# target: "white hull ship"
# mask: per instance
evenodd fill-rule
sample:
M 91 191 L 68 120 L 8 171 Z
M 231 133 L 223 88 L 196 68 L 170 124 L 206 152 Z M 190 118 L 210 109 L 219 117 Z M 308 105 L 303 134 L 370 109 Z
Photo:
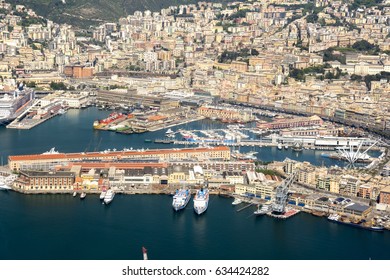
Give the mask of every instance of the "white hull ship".
M 5 125 L 9 123 L 19 116 L 23 112 L 22 107 L 26 105 L 28 102 L 32 101 L 35 97 L 34 91 L 30 89 L 21 90 L 17 90 L 12 93 L 6 93 L 2 95 L 0 93 L 0 125 Z
M 208 189 L 202 189 L 198 190 L 194 198 L 194 211 L 199 215 L 203 213 L 207 210 L 209 201 L 209 193 Z
M 185 208 L 189 201 L 191 197 L 191 194 L 189 190 L 187 189 L 179 189 L 181 190 L 176 190 L 176 192 L 173 198 L 172 206 L 175 211 L 178 211 Z
M 105 195 L 104 198 L 104 200 L 103 200 L 106 205 L 111 203 L 115 195 L 115 192 L 111 190 L 108 190 Z

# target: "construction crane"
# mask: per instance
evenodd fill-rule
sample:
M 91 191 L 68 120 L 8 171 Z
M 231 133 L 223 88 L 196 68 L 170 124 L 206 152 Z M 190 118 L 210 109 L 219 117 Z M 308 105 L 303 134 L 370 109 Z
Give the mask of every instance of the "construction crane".
M 285 213 L 285 209 L 287 202 L 288 193 L 289 187 L 292 184 L 296 177 L 296 172 L 292 174 L 282 182 L 283 183 L 276 188 L 276 193 L 274 201 L 272 205 L 272 212 L 278 213 L 279 214 L 283 214 Z

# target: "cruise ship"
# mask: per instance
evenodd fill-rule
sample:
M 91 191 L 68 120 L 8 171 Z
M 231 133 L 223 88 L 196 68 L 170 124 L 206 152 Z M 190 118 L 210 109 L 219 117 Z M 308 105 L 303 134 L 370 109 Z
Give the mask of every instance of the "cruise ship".
M 176 192 L 174 196 L 173 195 L 173 200 L 172 205 L 175 211 L 178 211 L 185 208 L 189 201 L 191 197 L 191 194 L 189 190 L 187 189 L 179 189 L 181 190 L 176 190 Z
M 194 211 L 199 215 L 203 213 L 207 210 L 209 201 L 209 193 L 208 189 L 202 189 L 198 190 L 194 198 Z
M 23 89 L 23 86 L 20 86 L 20 88 L 12 93 L 0 93 L 0 125 L 5 125 L 9 123 L 16 118 L 24 111 L 20 109 L 35 98 L 35 94 L 33 90 L 29 89 Z
M 104 197 L 104 203 L 107 204 L 111 203 L 115 195 L 115 192 L 110 189 L 110 190 L 107 191 Z

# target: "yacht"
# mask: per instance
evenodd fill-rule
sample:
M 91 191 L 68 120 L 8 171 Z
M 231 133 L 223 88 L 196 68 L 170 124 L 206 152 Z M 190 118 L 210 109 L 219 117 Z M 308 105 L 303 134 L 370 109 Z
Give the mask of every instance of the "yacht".
M 84 192 L 82 192 L 80 196 L 80 199 L 84 199 L 86 197 L 86 193 Z
M 232 203 L 232 205 L 237 205 L 243 202 L 242 201 L 242 200 L 238 198 L 236 198 Z
M 110 189 L 110 190 L 107 191 L 104 197 L 104 202 L 106 205 L 112 202 L 113 199 L 115 195 L 115 192 Z
M 254 210 L 254 215 L 258 216 L 266 214 L 268 211 L 269 213 L 270 208 L 270 205 L 265 204 L 260 208 L 259 206 L 258 208 L 255 212 Z
M 2 182 L 0 182 L 0 190 L 11 190 L 12 188 L 4 183 Z
M 103 190 L 100 195 L 99 197 L 101 201 L 102 200 L 104 199 L 107 192 L 106 190 Z
M 203 213 L 207 210 L 209 201 L 209 193 L 208 189 L 202 189 L 198 190 L 194 198 L 194 211 L 199 215 Z

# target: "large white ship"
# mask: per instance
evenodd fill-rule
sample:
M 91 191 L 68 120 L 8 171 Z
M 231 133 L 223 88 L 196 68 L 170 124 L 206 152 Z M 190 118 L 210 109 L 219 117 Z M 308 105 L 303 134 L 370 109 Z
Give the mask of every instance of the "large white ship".
M 203 213 L 207 210 L 209 201 L 209 193 L 208 189 L 202 189 L 198 190 L 194 198 L 194 211 L 199 215 Z
M 176 192 L 174 196 L 173 195 L 173 200 L 172 205 L 175 211 L 177 211 L 185 208 L 188 203 L 190 199 L 191 195 L 190 191 L 187 189 L 179 189 L 181 190 L 176 190 Z
M 25 89 L 21 88 L 13 92 L 3 93 L 0 92 L 0 125 L 4 125 L 9 123 L 16 118 L 22 113 L 24 106 L 35 98 L 35 92 L 31 89 Z

